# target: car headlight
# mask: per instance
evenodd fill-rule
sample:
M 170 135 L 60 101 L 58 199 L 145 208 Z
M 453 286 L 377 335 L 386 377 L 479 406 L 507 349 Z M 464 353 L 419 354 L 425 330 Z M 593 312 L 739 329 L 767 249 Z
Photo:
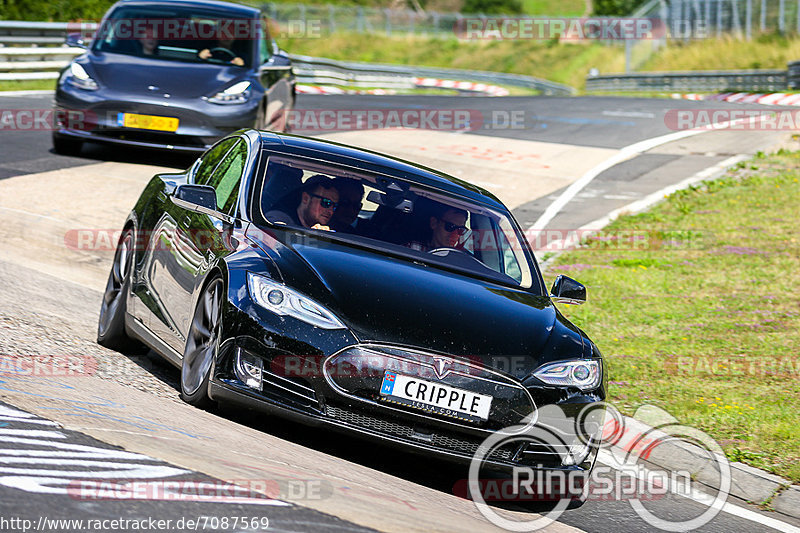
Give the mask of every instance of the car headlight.
M 282 316 L 287 315 L 324 329 L 345 329 L 346 327 L 334 314 L 318 303 L 294 290 L 273 281 L 268 278 L 248 272 L 248 284 L 251 296 L 256 303 L 270 311 Z
M 68 69 L 67 68 L 62 76 L 62 81 L 68 82 L 73 86 L 80 89 L 93 91 L 98 89 L 99 87 L 97 83 L 86 71 L 79 63 L 73 62 Z
M 602 376 L 602 369 L 600 360 L 573 360 L 571 361 L 562 361 L 545 364 L 533 372 L 534 376 L 545 383 L 552 385 L 563 386 L 573 386 L 585 391 L 597 388 L 601 382 Z
M 243 81 L 237 83 L 207 99 L 210 102 L 220 104 L 240 104 L 246 102 L 250 95 L 251 82 L 247 81 Z

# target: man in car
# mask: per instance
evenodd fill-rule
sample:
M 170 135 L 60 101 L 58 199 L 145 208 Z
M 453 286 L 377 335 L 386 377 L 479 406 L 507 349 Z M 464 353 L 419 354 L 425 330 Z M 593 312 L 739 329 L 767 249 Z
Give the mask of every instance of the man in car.
M 156 33 L 154 28 L 150 26 L 146 26 L 137 40 L 140 47 L 141 56 L 152 56 L 157 55 L 159 42 L 156 37 Z
M 337 232 L 350 233 L 354 233 L 355 229 L 354 224 L 362 207 L 362 202 L 364 194 L 364 186 L 357 180 L 346 178 L 338 178 L 334 180 L 334 185 L 339 193 L 339 199 L 338 206 L 333 216 L 330 221 L 330 227 Z
M 241 56 L 240 58 L 234 49 L 235 38 L 225 35 L 220 35 L 214 48 L 206 48 L 198 52 L 198 56 L 200 59 L 207 60 L 211 58 L 219 59 L 230 63 L 237 66 L 244 66 L 245 63 Z
M 334 181 L 327 176 L 318 174 L 309 178 L 302 187 L 300 202 L 295 211 L 286 212 L 276 209 L 267 212 L 265 216 L 269 222 L 299 226 L 314 229 L 330 230 L 329 223 L 338 205 L 339 193 L 334 185 Z
M 412 249 L 425 252 L 440 248 L 454 248 L 458 247 L 460 237 L 464 235 L 468 228 L 465 226 L 468 216 L 466 211 L 453 207 L 447 206 L 443 206 L 440 212 L 430 217 L 429 222 L 431 232 L 430 238 L 425 242 L 412 241 L 406 245 Z

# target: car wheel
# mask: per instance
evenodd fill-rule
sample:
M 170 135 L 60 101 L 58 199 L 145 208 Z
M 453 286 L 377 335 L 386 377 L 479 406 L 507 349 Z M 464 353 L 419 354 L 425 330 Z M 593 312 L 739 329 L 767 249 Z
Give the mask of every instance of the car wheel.
M 197 407 L 205 409 L 211 407 L 215 403 L 208 397 L 208 388 L 212 366 L 219 349 L 219 336 L 222 301 L 224 284 L 221 277 L 215 277 L 204 289 L 198 301 L 187 338 L 182 362 L 181 379 L 181 398 L 188 403 Z
M 120 351 L 139 351 L 143 348 L 142 344 L 128 337 L 125 327 L 125 319 L 127 304 L 127 294 L 129 289 L 131 269 L 133 257 L 133 231 L 128 229 L 121 237 L 117 247 L 101 305 L 98 323 L 97 342 L 104 347 Z
M 52 141 L 54 152 L 61 155 L 69 155 L 76 156 L 80 154 L 82 148 L 83 142 L 79 140 L 74 139 L 63 136 L 53 132 Z

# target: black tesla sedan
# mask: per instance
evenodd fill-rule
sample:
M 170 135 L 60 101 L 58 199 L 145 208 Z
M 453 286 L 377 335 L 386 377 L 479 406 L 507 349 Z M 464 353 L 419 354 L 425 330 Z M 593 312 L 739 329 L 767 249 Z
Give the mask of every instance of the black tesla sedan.
M 217 402 L 232 402 L 315 425 L 324 425 L 407 448 L 467 462 L 485 438 L 508 426 L 539 423 L 543 406 L 560 406 L 571 419 L 605 399 L 603 359 L 593 341 L 561 315 L 554 302 L 583 303 L 586 289 L 578 283 L 560 275 L 549 295 L 528 243 L 508 209 L 487 191 L 439 172 L 404 161 L 326 141 L 254 130 L 242 130 L 218 142 L 183 173 L 154 175 L 124 224 L 99 316 L 98 343 L 119 350 L 141 341 L 181 369 L 181 395 L 185 401 L 202 408 Z M 521 463 L 543 468 L 591 470 L 598 436 L 572 433 L 561 451 L 533 445 L 501 447 L 488 458 L 500 468 Z
M 112 143 L 164 149 L 201 152 L 222 136 L 245 127 L 284 129 L 285 112 L 293 106 L 295 95 L 295 80 L 289 58 L 270 37 L 257 9 L 229 3 L 206 0 L 122 0 L 111 7 L 101 22 L 89 47 L 85 45 L 79 34 L 70 34 L 66 43 L 88 49 L 63 70 L 57 84 L 55 100 L 55 115 L 58 121 L 53 133 L 53 145 L 56 153 L 73 154 L 79 152 L 84 141 Z

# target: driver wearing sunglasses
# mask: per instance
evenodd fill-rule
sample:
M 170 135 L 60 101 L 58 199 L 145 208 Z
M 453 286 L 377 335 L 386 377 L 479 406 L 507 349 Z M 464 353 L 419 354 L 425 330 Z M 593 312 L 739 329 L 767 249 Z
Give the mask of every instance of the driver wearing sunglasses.
M 279 210 L 274 210 L 266 213 L 265 217 L 273 223 L 299 225 L 313 229 L 330 230 L 329 223 L 338 205 L 339 195 L 332 179 L 324 175 L 318 174 L 309 178 L 303 185 L 300 202 L 296 209 L 295 213 L 286 213 Z
M 440 248 L 458 248 L 459 240 L 468 230 L 466 224 L 468 216 L 466 211 L 452 207 L 444 209 L 440 214 L 431 216 L 429 221 L 431 232 L 430 239 L 425 243 L 413 242 L 406 244 L 411 248 L 416 250 L 425 252 Z

